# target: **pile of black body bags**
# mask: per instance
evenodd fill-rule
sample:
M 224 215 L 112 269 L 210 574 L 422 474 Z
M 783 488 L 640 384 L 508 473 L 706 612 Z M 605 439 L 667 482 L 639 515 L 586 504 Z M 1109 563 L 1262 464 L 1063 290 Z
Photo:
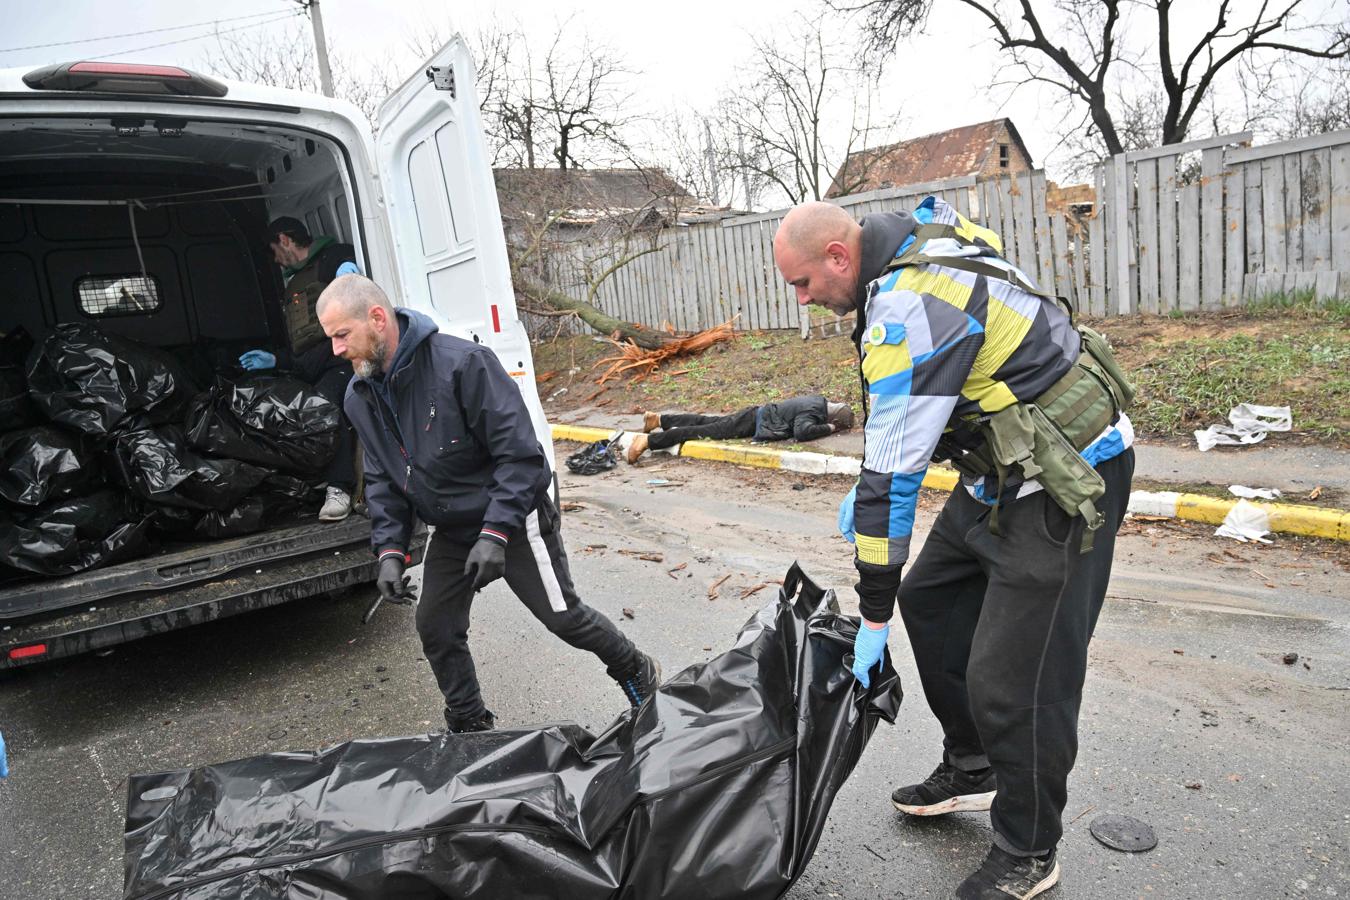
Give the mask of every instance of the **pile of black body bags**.
M 333 456 L 340 420 L 337 407 L 304 383 L 277 375 L 213 375 L 216 384 L 203 391 L 180 359 L 167 351 L 108 334 L 84 324 L 59 325 L 38 345 L 20 328 L 0 339 L 0 565 L 44 576 L 65 575 L 145 555 L 163 541 L 195 541 L 243 535 L 260 530 L 279 518 L 318 507 L 323 491 L 314 480 Z

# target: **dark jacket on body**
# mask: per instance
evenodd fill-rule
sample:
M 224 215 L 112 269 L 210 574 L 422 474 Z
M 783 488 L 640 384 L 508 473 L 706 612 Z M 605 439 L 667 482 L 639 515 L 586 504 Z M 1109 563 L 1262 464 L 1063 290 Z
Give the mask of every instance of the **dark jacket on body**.
M 827 400 L 822 394 L 790 398 L 781 402 L 765 404 L 759 407 L 756 419 L 756 426 L 753 441 L 775 441 L 791 439 L 800 442 L 813 440 L 831 434 L 831 429 L 827 422 Z
M 412 310 L 396 310 L 400 331 L 398 346 L 384 374 L 369 378 L 354 376 L 345 395 L 345 410 L 363 445 L 367 498 L 372 528 L 372 547 L 377 554 L 392 549 L 407 552 L 414 515 L 454 540 L 471 543 L 484 531 L 504 541 L 516 532 L 551 484 L 551 472 L 520 391 L 490 348 L 441 333 L 430 318 Z

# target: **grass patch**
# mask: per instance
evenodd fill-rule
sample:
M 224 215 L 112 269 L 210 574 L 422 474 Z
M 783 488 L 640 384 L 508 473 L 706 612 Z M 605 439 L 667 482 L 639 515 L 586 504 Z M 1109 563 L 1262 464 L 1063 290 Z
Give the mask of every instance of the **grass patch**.
M 1281 316 L 1342 323 L 1350 322 L 1350 299 L 1334 298 L 1318 299 L 1311 289 L 1284 293 L 1268 294 L 1251 301 L 1244 309 L 1247 314 L 1256 317 L 1272 317 Z
M 1297 333 L 1267 336 L 1247 334 L 1193 338 L 1183 341 L 1157 341 L 1143 349 L 1149 360 L 1132 368 L 1140 396 L 1130 415 L 1141 432 L 1177 434 L 1225 421 L 1229 408 L 1243 402 L 1292 406 L 1295 430 L 1344 443 L 1350 436 L 1350 350 L 1341 328 L 1324 325 Z

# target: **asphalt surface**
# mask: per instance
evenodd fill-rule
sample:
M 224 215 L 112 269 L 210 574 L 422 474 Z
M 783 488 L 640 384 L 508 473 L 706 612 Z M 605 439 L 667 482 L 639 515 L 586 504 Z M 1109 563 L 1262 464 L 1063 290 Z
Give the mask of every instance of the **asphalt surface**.
M 1060 898 L 1344 897 L 1350 894 L 1350 812 L 1345 741 L 1350 729 L 1350 610 L 1337 549 L 1287 541 L 1256 548 L 1210 537 L 1210 529 L 1162 523 L 1131 523 L 1121 535 L 1111 592 L 1094 641 L 1063 844 Z M 0 897 L 120 897 L 122 828 L 127 774 L 185 767 L 273 751 L 310 749 L 355 738 L 424 732 L 440 725 L 440 702 L 405 607 L 384 607 L 369 627 L 359 623 L 368 595 L 300 602 L 121 646 L 114 651 L 0 674 L 0 726 L 10 746 L 11 777 L 0 782 Z M 667 674 L 723 651 L 794 559 L 852 609 L 850 556 L 831 528 L 842 482 L 672 459 L 590 478 L 564 477 L 565 535 L 581 593 L 663 662 Z M 982 859 L 990 840 L 986 813 L 907 820 L 888 803 L 893 786 L 923 778 L 939 758 L 940 734 L 922 699 L 901 629 L 890 646 L 908 693 L 897 726 L 879 729 L 850 781 L 838 795 L 815 858 L 789 897 L 945 897 Z M 499 584 L 478 599 L 471 638 L 488 702 L 502 721 L 514 724 L 574 720 L 598 731 L 625 708 L 624 700 L 598 662 L 553 640 Z M 1103 813 L 1129 814 L 1153 825 L 1160 842 L 1149 854 L 1129 855 L 1106 849 L 1088 835 L 1089 822 Z M 925 532 L 940 499 L 926 496 L 918 525 Z M 619 550 L 660 554 L 657 563 Z M 708 587 L 728 574 L 710 601 Z

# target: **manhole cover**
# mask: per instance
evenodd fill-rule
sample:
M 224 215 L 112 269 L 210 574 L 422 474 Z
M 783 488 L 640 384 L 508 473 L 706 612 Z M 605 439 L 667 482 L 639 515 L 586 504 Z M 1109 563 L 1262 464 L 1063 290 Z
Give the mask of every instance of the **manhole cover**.
M 1157 837 L 1151 826 L 1141 821 L 1127 816 L 1117 815 L 1103 815 L 1094 819 L 1089 826 L 1090 833 L 1101 843 L 1113 849 L 1133 853 L 1148 851 L 1157 845 Z

